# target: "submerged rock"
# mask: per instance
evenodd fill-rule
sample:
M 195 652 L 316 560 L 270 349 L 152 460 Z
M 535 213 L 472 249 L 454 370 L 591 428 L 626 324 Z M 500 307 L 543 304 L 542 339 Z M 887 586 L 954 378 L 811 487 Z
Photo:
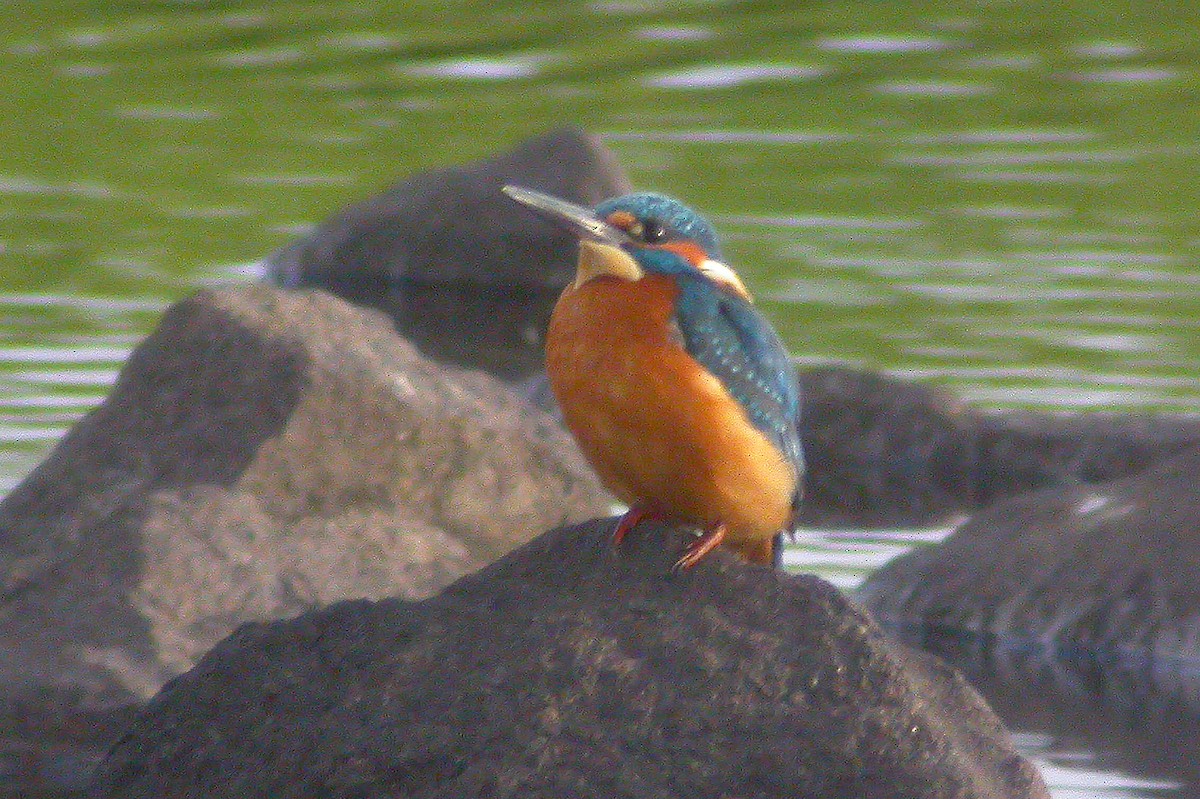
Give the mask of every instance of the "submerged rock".
M 958 674 L 930 657 L 890 642 L 867 617 L 822 581 L 748 565 L 721 551 L 681 576 L 668 575 L 687 534 L 646 523 L 615 553 L 610 545 L 611 520 L 555 530 L 426 601 L 348 602 L 292 620 L 245 626 L 160 692 L 112 750 L 93 787 L 91 797 L 269 797 L 336 796 L 717 797 L 722 796 L 863 798 L 986 797 L 1005 799 L 1049 796 L 1034 768 L 1015 754 L 999 721 Z
M 295 614 L 339 599 L 382 596 L 425 597 L 551 525 L 607 511 L 608 498 L 556 424 L 491 377 L 434 364 L 397 336 L 386 319 L 319 292 L 287 292 L 261 286 L 200 293 L 168 310 L 158 329 L 135 350 L 106 401 L 69 432 L 45 461 L 0 506 L 0 717 L 59 718 L 65 729 L 88 713 L 140 703 L 243 621 Z
M 1200 658 L 1200 503 L 1200 449 L 1192 449 L 1124 479 L 1104 483 L 1042 490 L 999 503 L 968 520 L 939 546 L 916 550 L 894 560 L 869 577 L 858 595 L 879 618 L 932 628 L 957 629 L 1040 642 L 1052 657 L 1061 648 L 1081 647 L 1094 652 L 1147 657 L 1156 662 Z
M 347 208 L 304 237 L 266 259 L 268 271 L 276 282 L 287 287 L 319 287 L 353 302 L 384 310 L 404 336 L 414 342 L 426 355 L 442 361 L 485 370 L 509 380 L 524 379 L 542 369 L 542 339 L 552 306 L 574 272 L 577 238 L 550 225 L 501 194 L 500 187 L 511 182 L 590 206 L 630 190 L 629 181 L 611 153 L 594 137 L 574 128 L 563 128 L 523 142 L 514 150 L 470 165 L 437 170 L 407 178 L 374 197 Z

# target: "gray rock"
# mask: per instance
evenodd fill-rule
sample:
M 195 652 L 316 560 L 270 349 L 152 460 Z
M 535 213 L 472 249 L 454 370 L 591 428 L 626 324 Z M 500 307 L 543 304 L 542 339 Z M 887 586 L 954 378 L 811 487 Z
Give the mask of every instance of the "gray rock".
M 280 286 L 322 288 L 359 304 L 379 308 L 391 316 L 398 330 L 429 356 L 450 363 L 482 369 L 511 380 L 524 379 L 542 368 L 542 339 L 553 303 L 574 272 L 576 238 L 548 224 L 500 193 L 501 185 L 514 182 L 589 206 L 630 190 L 629 181 L 611 153 L 594 137 L 574 128 L 564 128 L 523 142 L 514 150 L 474 164 L 422 173 L 398 183 L 377 196 L 351 206 L 266 260 L 269 272 Z
M 981 415 L 948 392 L 874 372 L 831 366 L 800 371 L 798 375 L 803 397 L 801 431 L 807 466 L 802 522 L 811 525 L 882 527 L 927 524 L 939 521 L 974 506 L 977 500 L 972 467 Z
M 1034 641 L 1046 647 L 1051 656 L 1064 645 L 1117 654 L 1140 654 L 1161 663 L 1200 657 L 1200 480 L 1200 448 L 1160 462 L 1133 476 L 1101 484 L 1048 489 L 1001 502 L 971 518 L 939 546 L 916 550 L 894 560 L 869 577 L 858 596 L 882 619 L 945 629 L 957 629 Z
M 111 751 L 93 786 L 91 797 L 394 797 L 710 797 L 727 796 L 895 799 L 934 797 L 1048 797 L 1037 771 L 1014 752 L 999 721 L 959 675 L 933 658 L 890 642 L 863 613 L 820 580 L 748 565 L 721 551 L 680 577 L 667 574 L 687 534 L 647 523 L 616 553 L 610 548 L 611 519 L 553 531 L 428 600 L 343 603 L 293 620 L 244 626 L 156 697 Z
M 830 366 L 799 372 L 803 398 L 802 434 L 808 468 L 803 521 L 807 524 L 856 526 L 866 528 L 934 524 L 976 511 L 1010 497 L 1045 488 L 1096 484 L 1141 472 L 1160 460 L 1200 444 L 1200 418 L 1193 416 L 1158 416 L 1135 414 L 1061 414 L 1030 412 L 986 412 L 973 407 L 947 391 L 873 372 Z
M 434 364 L 397 336 L 386 318 L 319 292 L 290 292 L 259 286 L 200 293 L 168 310 L 159 328 L 135 350 L 107 400 L 69 432 L 47 459 L 0 504 L 0 690 L 8 709 L 58 707 L 85 712 L 142 702 L 243 621 L 293 614 L 346 597 L 425 597 L 552 525 L 607 511 L 609 499 L 556 424 L 491 377 Z

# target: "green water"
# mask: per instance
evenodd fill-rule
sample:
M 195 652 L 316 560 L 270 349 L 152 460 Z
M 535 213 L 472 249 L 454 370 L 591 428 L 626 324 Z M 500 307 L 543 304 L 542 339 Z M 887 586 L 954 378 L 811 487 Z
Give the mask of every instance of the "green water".
M 673 193 L 709 214 L 724 234 L 728 254 L 803 362 L 839 361 L 896 372 L 948 387 L 985 407 L 1198 412 L 1200 208 L 1200 8 L 1193 3 L 999 2 L 948 3 L 558 2 L 103 2 L 39 0 L 0 5 L 0 488 L 11 486 L 39 460 L 62 432 L 105 395 L 126 353 L 155 325 L 162 308 L 206 283 L 250 279 L 254 261 L 342 206 L 413 172 L 488 155 L 551 127 L 571 122 L 602 135 L 640 187 Z M 1150 796 L 1150 784 L 1112 782 L 1112 794 L 1067 778 L 1055 796 Z M 875 564 L 866 558 L 849 565 L 857 575 Z
M 153 325 L 158 308 L 229 265 L 254 261 L 317 219 L 407 173 L 485 155 L 554 125 L 569 121 L 603 134 L 640 186 L 675 193 L 716 218 L 730 250 L 801 359 L 845 361 L 929 378 L 991 406 L 1195 410 L 1198 226 L 1192 212 L 1200 185 L 1196 10 L 1090 4 L 825 4 L 799 11 L 768 3 L 427 3 L 387 11 L 372 3 L 37 3 L 10 4 L 1 12 L 0 169 L 4 345 L 129 344 Z

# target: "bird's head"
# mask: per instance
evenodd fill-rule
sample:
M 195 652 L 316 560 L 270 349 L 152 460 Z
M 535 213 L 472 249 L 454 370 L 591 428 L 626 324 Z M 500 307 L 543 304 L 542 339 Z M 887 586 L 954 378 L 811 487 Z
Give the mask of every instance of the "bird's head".
M 580 253 L 575 286 L 606 276 L 632 281 L 639 280 L 648 273 L 701 279 L 748 300 L 751 296 L 735 271 L 720 260 L 719 248 L 714 229 L 703 217 L 676 200 L 655 193 L 635 193 L 604 201 L 593 211 L 554 197 L 516 186 L 504 186 L 504 192 L 511 198 L 566 226 L 580 238 Z

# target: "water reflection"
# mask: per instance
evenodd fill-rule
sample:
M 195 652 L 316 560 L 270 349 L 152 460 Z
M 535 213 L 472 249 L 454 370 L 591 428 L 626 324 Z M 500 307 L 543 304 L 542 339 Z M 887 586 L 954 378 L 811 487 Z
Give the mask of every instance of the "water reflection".
M 877 84 L 872 88 L 877 93 L 911 97 L 969 97 L 987 94 L 995 91 L 994 87 L 975 82 L 935 80 L 890 81 Z
M 407 66 L 400 68 L 406 73 L 417 76 L 475 80 L 507 80 L 533 77 L 539 73 L 544 64 L 553 58 L 549 55 L 524 54 L 505 58 L 478 58 L 454 59 L 435 63 Z
M 651 130 L 631 131 L 608 131 L 603 133 L 604 140 L 611 142 L 672 142 L 779 145 L 786 144 L 818 144 L 849 141 L 855 138 L 854 134 L 822 131 L 794 130 L 733 130 L 708 128 L 701 130 L 682 130 L 660 131 Z
M 653 41 L 700 41 L 712 38 L 714 34 L 712 30 L 701 27 L 671 26 L 649 26 L 636 29 L 633 33 L 637 38 Z
M 926 133 L 910 135 L 904 138 L 905 143 L 934 145 L 951 144 L 998 144 L 1002 143 L 1040 145 L 1084 142 L 1096 139 L 1098 135 L 1095 131 L 1045 129 L 1033 128 L 1020 128 L 1018 129 L 1004 129 L 961 131 L 941 133 Z
M 1142 48 L 1128 42 L 1097 41 L 1073 46 L 1071 50 L 1079 56 L 1107 59 L 1129 58 L 1143 53 Z
M 811 79 L 825 74 L 825 69 L 808 65 L 764 64 L 732 64 L 712 66 L 706 65 L 678 71 L 649 76 L 642 81 L 645 85 L 655 88 L 680 89 L 704 89 L 730 87 L 754 82 Z
M 64 195 L 92 199 L 111 199 L 115 193 L 111 187 L 94 181 L 81 181 L 73 180 L 62 183 L 50 183 L 28 177 L 12 175 L 0 175 L 0 194 L 23 195 Z
M 237 183 L 254 186 L 326 186 L 353 185 L 356 181 L 356 176 L 344 173 L 312 172 L 298 172 L 296 173 L 246 173 L 229 175 L 227 180 L 232 183 Z
M 1095 70 L 1077 74 L 1078 79 L 1084 82 L 1098 83 L 1137 84 L 1174 80 L 1180 77 L 1179 73 L 1170 69 L 1158 67 L 1145 67 L 1123 69 L 1119 68 Z
M 918 227 L 920 223 L 916 220 L 891 217 L 834 216 L 829 215 L 798 214 L 785 216 L 743 215 L 728 215 L 715 217 L 715 222 L 719 224 L 744 225 L 785 228 L 812 228 L 826 231 L 843 229 L 892 231 L 897 230 L 908 230 Z M 826 259 L 825 265 L 836 265 L 836 259 Z M 862 261 L 853 261 L 857 265 Z
M 952 47 L 953 43 L 945 39 L 930 37 L 914 37 L 883 35 L 865 36 L 823 37 L 817 40 L 816 46 L 826 51 L 865 54 L 887 54 L 943 51 Z
M 145 105 L 133 106 L 125 105 L 116 107 L 113 112 L 118 116 L 130 119 L 153 120 L 157 121 L 164 120 L 190 121 L 194 122 L 211 120 L 220 117 L 219 112 L 208 108 L 190 107 L 178 107 L 159 105 Z
M 222 67 L 239 68 L 252 68 L 294 63 L 302 61 L 310 56 L 304 49 L 289 47 L 279 47 L 263 49 L 221 53 L 211 56 L 212 62 Z

